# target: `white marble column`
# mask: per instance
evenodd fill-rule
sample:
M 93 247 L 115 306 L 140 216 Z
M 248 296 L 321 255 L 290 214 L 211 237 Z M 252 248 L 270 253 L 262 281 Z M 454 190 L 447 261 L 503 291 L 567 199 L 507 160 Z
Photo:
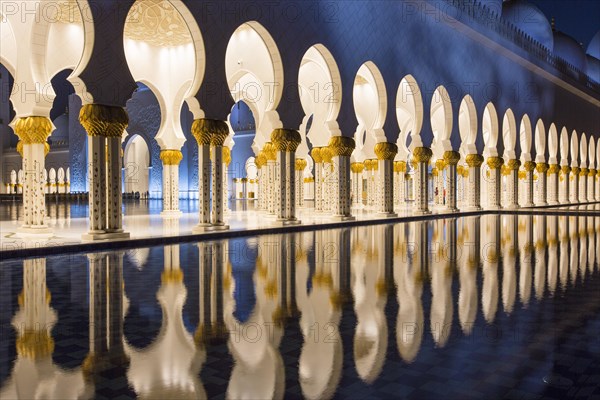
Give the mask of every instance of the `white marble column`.
M 437 194 L 434 198 L 435 205 L 440 208 L 444 206 L 444 173 L 446 166 L 446 162 L 442 159 L 438 159 L 435 164 L 435 168 L 433 169 L 436 173 L 432 172 L 434 181 L 434 195 L 437 188 Z
M 536 205 L 541 206 L 547 206 L 547 172 L 550 166 L 546 163 L 536 163 L 536 169 L 538 173 L 538 190 L 537 201 Z
M 533 189 L 534 183 L 533 172 L 536 166 L 535 162 L 530 161 L 526 161 L 524 164 L 525 174 L 526 172 L 525 181 L 525 186 L 524 207 L 532 207 L 535 205 L 533 201 Z
M 219 130 L 212 132 L 210 148 L 212 164 L 212 193 L 211 230 L 224 230 L 229 229 L 229 226 L 224 223 L 224 210 L 223 206 L 224 202 L 223 172 L 224 168 L 223 155 L 223 144 L 229 134 L 229 131 L 219 129 Z
M 589 171 L 587 167 L 582 167 L 579 174 L 579 190 L 578 201 L 579 203 L 583 203 L 587 202 L 587 176 Z
M 160 152 L 160 157 L 163 164 L 163 210 L 161 215 L 166 216 L 180 215 L 179 204 L 179 165 L 183 158 L 183 153 L 179 150 L 164 150 Z
M 394 211 L 394 201 L 393 194 L 394 190 L 393 185 L 393 161 L 398 151 L 397 145 L 393 143 L 383 142 L 375 144 L 375 153 L 378 158 L 378 170 L 379 187 L 377 205 L 378 203 L 378 215 L 385 217 L 395 217 L 398 215 Z
M 353 162 L 350 167 L 352 172 L 352 191 L 353 207 L 358 208 L 362 208 L 363 204 L 362 194 L 363 188 L 363 172 L 365 168 L 364 164 L 360 162 Z
M 276 179 L 277 185 L 274 194 L 276 199 L 277 209 L 277 224 L 283 225 L 298 224 L 301 222 L 296 219 L 295 213 L 296 209 L 296 175 L 295 168 L 296 162 L 295 153 L 301 141 L 301 136 L 297 131 L 288 129 L 275 129 L 271 135 L 271 141 L 276 152 Z
M 229 206 L 229 166 L 232 160 L 231 155 L 231 149 L 227 146 L 223 146 L 223 210 L 224 214 L 228 214 L 232 211 Z M 235 193 L 235 187 L 234 190 Z
M 121 139 L 129 121 L 125 108 L 93 104 L 83 106 L 80 112 L 80 122 L 89 135 L 88 144 L 90 166 L 89 171 L 90 186 L 89 205 L 90 231 L 82 236 L 83 240 L 128 239 L 130 234 L 123 231 L 122 220 L 122 190 Z
M 423 147 L 416 147 L 413 152 L 413 156 L 414 160 L 417 164 L 417 170 L 415 184 L 415 208 L 414 213 L 423 215 L 431 213 L 428 206 L 428 171 L 429 163 L 433 154 L 430 148 Z
M 550 164 L 548 171 L 548 177 L 547 186 L 548 196 L 547 200 L 549 205 L 555 205 L 559 204 L 559 179 L 560 165 L 556 164 Z
M 567 165 L 562 165 L 561 170 L 559 176 L 559 200 L 560 204 L 568 204 L 570 196 L 570 167 Z
M 255 160 L 257 168 L 257 190 L 258 206 L 258 210 L 262 212 L 266 211 L 267 203 L 265 185 L 266 178 L 267 172 L 266 164 L 267 162 L 266 157 L 262 151 L 257 155 Z
M 406 181 L 405 177 L 407 166 L 405 161 L 395 161 L 394 164 L 394 202 L 395 206 L 400 208 L 404 208 L 406 201 Z
M 323 212 L 322 184 L 323 174 L 323 159 L 321 153 L 321 148 L 317 147 L 312 149 L 311 155 L 313 159 L 315 168 L 314 185 L 314 192 L 315 212 Z
M 572 166 L 571 168 L 569 180 L 570 192 L 569 199 L 570 203 L 575 204 L 579 202 L 579 176 L 581 169 L 576 166 Z
M 330 139 L 328 147 L 332 155 L 333 171 L 331 182 L 331 204 L 332 218 L 340 221 L 355 220 L 351 213 L 350 176 L 351 163 L 350 165 L 350 158 L 355 148 L 355 143 L 353 138 L 342 136 L 335 136 Z
M 590 168 L 588 173 L 587 182 L 587 198 L 588 202 L 594 202 L 595 200 L 595 183 L 597 171 L 594 169 Z
M 224 130 L 220 123 L 222 121 L 203 119 L 194 120 L 192 127 L 192 134 L 195 138 L 198 144 L 198 167 L 199 189 L 199 198 L 198 202 L 199 214 L 199 223 L 192 230 L 193 233 L 201 233 L 208 229 L 211 225 L 210 220 L 210 183 L 211 175 L 210 146 L 211 138 L 213 130 Z
M 469 167 L 468 176 L 468 188 L 467 211 L 479 211 L 482 209 L 481 204 L 481 166 L 484 160 L 483 156 L 476 154 L 471 154 L 466 156 L 466 161 Z
M 490 174 L 489 179 L 487 186 L 488 195 L 488 203 L 487 207 L 490 209 L 495 210 L 501 209 L 501 170 L 504 160 L 500 157 L 489 157 L 487 161 L 487 166 L 488 164 Z
M 507 168 L 509 169 L 509 173 L 507 181 L 507 202 L 506 209 L 515 209 L 519 208 L 519 170 L 521 163 L 518 159 L 510 159 L 507 164 Z
M 446 151 L 444 154 L 444 159 L 445 163 L 448 167 L 446 177 L 447 185 L 447 189 L 446 210 L 450 212 L 455 212 L 459 211 L 457 204 L 457 166 L 460 159 L 460 153 L 455 151 Z
M 267 142 L 264 147 L 263 151 L 267 161 L 266 165 L 267 173 L 266 188 L 267 208 L 266 210 L 269 215 L 275 217 L 277 213 L 277 201 L 276 197 L 277 179 L 277 152 L 272 142 Z
M 52 124 L 47 117 L 34 117 L 18 118 L 14 128 L 15 133 L 20 139 L 18 149 L 22 155 L 24 177 L 22 186 L 23 200 L 23 223 L 17 232 L 21 235 L 49 235 L 53 232 L 45 223 L 46 206 L 45 201 L 45 186 L 43 177 L 45 168 L 45 157 L 49 148 L 46 142 L 52 131 Z
M 595 181 L 595 199 L 596 201 L 600 201 L 600 169 L 598 169 L 596 174 Z M 598 236 L 600 239 L 600 234 Z
M 296 208 L 304 208 L 304 171 L 308 164 L 306 160 L 301 158 L 296 158 L 295 163 L 295 176 L 296 198 Z

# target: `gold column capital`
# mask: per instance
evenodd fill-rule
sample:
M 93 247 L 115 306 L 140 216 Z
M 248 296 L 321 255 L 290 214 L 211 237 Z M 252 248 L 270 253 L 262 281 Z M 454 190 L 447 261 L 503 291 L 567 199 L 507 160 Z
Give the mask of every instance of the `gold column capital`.
M 524 167 L 525 171 L 529 172 L 534 171 L 534 170 L 536 167 L 536 163 L 532 161 L 527 161 L 524 163 Z
M 568 166 L 562 166 L 561 168 L 561 172 L 564 174 L 568 174 L 571 170 L 572 169 Z
M 501 168 L 504 163 L 504 162 L 503 158 L 499 157 L 488 157 L 487 164 L 489 167 L 489 168 L 493 170 Z
M 178 284 L 183 282 L 184 274 L 183 276 L 183 271 L 180 269 L 170 269 L 162 272 L 161 277 L 161 283 L 164 284 Z
M 518 160 L 516 159 L 512 159 L 508 161 L 507 165 L 510 170 L 517 170 L 520 168 L 521 164 L 522 163 Z
M 265 156 L 267 161 L 276 161 L 277 157 L 276 151 L 277 153 L 277 151 L 273 143 L 271 142 L 267 142 L 264 147 L 263 149 L 263 153 Z
M 183 158 L 183 153 L 179 150 L 164 150 L 160 152 L 160 158 L 164 165 L 179 165 Z
M 396 144 L 387 142 L 380 142 L 375 145 L 374 151 L 379 161 L 380 160 L 393 160 L 398 152 L 398 148 Z
M 595 169 L 591 169 L 590 167 L 588 175 L 590 177 L 594 177 L 596 175 L 596 171 Z
M 470 154 L 466 156 L 466 162 L 469 167 L 481 167 L 484 161 L 484 157 L 482 155 L 476 154 Z
M 298 171 L 302 171 L 306 168 L 307 164 L 307 162 L 306 160 L 301 158 L 297 158 L 295 161 L 295 169 Z
M 333 153 L 329 147 L 323 147 L 322 149 L 321 147 L 321 152 L 322 162 L 325 163 L 332 163 Z
M 356 173 L 362 173 L 365 168 L 365 164 L 357 162 L 353 162 L 355 163 L 351 163 L 350 169 L 351 167 L 351 172 Z
M 227 146 L 223 146 L 223 150 L 222 148 L 223 154 L 223 163 L 224 163 L 228 166 L 229 166 L 232 160 L 231 153 L 231 149 Z
M 561 169 L 559 165 L 557 164 L 552 164 L 549 166 L 548 173 L 549 174 L 555 174 L 559 173 Z
M 255 163 L 258 169 L 261 169 L 267 163 L 267 159 L 264 153 L 261 151 L 257 156 L 255 159 Z
M 439 171 L 443 171 L 445 169 L 446 163 L 444 159 L 438 159 L 435 164 L 435 166 L 438 170 Z
M 587 169 L 589 168 L 581 168 L 579 175 L 581 176 L 585 176 L 587 175 L 589 170 Z
M 429 163 L 430 160 L 433 155 L 433 153 L 430 148 L 424 147 L 418 147 L 414 149 L 413 153 L 413 157 L 414 161 L 419 162 Z
M 80 112 L 79 117 L 80 122 L 87 132 L 89 136 L 118 137 L 122 137 L 124 131 L 127 127 L 129 123 L 129 118 L 125 109 L 121 107 L 110 106 L 106 106 L 98 104 L 88 104 L 83 106 Z
M 198 119 L 193 122 L 191 129 L 191 133 L 195 138 L 199 145 L 203 145 L 207 146 L 211 144 L 213 137 L 213 135 L 217 135 L 219 137 L 224 137 L 223 142 L 229 133 L 229 128 L 226 122 L 220 120 L 206 119 Z
M 579 175 L 579 174 L 581 170 L 579 167 L 573 167 L 572 166 L 571 171 L 574 175 Z
M 352 137 L 338 136 L 333 136 L 329 141 L 328 147 L 333 154 L 333 156 L 337 156 L 350 157 L 355 148 L 355 141 Z
M 460 160 L 460 153 L 456 151 L 446 151 L 443 156 L 444 157 L 444 161 L 449 165 L 457 165 Z
M 407 165 L 405 161 L 398 161 L 394 162 L 394 172 L 403 173 L 405 173 L 407 168 Z
M 549 169 L 549 165 L 546 163 L 537 163 L 536 165 L 536 169 L 538 173 L 542 174 L 547 172 Z
M 312 159 L 313 157 L 314 162 L 318 164 L 322 162 L 321 149 L 320 147 L 316 147 L 312 149 L 311 154 Z
M 48 117 L 32 116 L 31 117 L 19 118 L 15 125 L 15 133 L 24 144 L 44 144 L 52 131 L 52 124 Z
M 278 128 L 273 130 L 271 134 L 271 141 L 277 151 L 295 152 L 301 142 L 301 137 L 298 131 L 289 129 Z

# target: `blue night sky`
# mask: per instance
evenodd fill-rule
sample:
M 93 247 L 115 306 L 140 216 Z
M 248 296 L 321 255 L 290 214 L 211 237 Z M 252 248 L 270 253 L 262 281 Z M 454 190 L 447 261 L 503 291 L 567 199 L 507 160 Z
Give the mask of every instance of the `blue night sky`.
M 557 30 L 561 31 L 573 37 L 586 48 L 594 35 L 600 28 L 600 1 L 596 0 L 528 0 L 533 4 L 537 6 L 547 17 L 549 21 L 554 17 Z

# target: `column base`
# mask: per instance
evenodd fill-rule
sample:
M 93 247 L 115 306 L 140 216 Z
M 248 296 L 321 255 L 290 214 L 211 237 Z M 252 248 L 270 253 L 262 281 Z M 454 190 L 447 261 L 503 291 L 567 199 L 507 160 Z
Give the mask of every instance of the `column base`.
M 210 224 L 205 224 L 201 223 L 192 228 L 192 234 L 197 234 L 207 232 L 213 226 Z
M 82 235 L 82 241 L 94 241 L 117 240 L 124 240 L 130 238 L 130 233 L 126 232 L 107 232 L 105 231 L 103 232 L 92 231 Z
M 515 210 L 520 208 L 521 207 L 517 204 L 510 204 L 504 207 L 504 208 L 508 210 Z
M 160 215 L 164 217 L 175 217 L 180 216 L 183 214 L 182 211 L 178 210 L 164 210 L 166 211 L 162 211 Z
M 331 217 L 331 220 L 339 222 L 348 221 L 355 221 L 357 217 L 351 216 L 335 215 Z
M 430 210 L 416 210 L 412 212 L 414 213 L 412 214 L 417 215 L 431 215 L 432 213 L 432 211 Z
M 535 204 L 533 203 L 526 203 L 526 204 L 521 207 L 524 208 L 530 208 L 535 207 Z
M 217 231 L 228 230 L 230 229 L 229 225 L 223 224 L 212 224 L 208 229 L 208 231 Z
M 297 219 L 293 218 L 295 219 L 277 219 L 274 224 L 276 226 L 281 226 L 300 225 L 301 223 L 301 221 Z
M 38 238 L 51 237 L 53 234 L 53 230 L 45 225 L 35 227 L 29 226 L 23 226 L 17 229 L 17 237 L 33 237 Z
M 452 213 L 460 212 L 460 209 L 456 207 L 448 207 L 443 211 L 447 212 Z
M 546 202 L 540 202 L 536 204 L 534 205 L 536 206 L 546 206 L 549 204 Z
M 394 212 L 377 212 L 376 215 L 376 217 L 383 218 L 394 218 L 398 217 L 398 214 Z
M 466 206 L 468 207 L 464 208 L 464 211 L 472 212 L 475 211 L 481 211 L 484 209 L 480 206 Z
M 492 210 L 501 210 L 502 208 L 502 206 L 498 205 L 489 205 L 487 208 L 487 209 Z

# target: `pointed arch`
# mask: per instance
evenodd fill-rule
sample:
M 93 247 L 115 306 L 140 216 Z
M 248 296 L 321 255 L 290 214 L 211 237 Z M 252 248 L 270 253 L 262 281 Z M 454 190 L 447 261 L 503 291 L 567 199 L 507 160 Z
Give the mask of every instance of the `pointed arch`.
M 424 110 L 423 102 L 419 86 L 415 78 L 410 74 L 401 79 L 396 96 L 396 116 L 400 130 L 397 142 L 398 148 L 398 159 L 402 160 L 406 160 L 409 153 L 407 143 L 410 137 L 410 144 L 411 148 L 423 146 L 420 138 L 420 134 L 423 122 Z

